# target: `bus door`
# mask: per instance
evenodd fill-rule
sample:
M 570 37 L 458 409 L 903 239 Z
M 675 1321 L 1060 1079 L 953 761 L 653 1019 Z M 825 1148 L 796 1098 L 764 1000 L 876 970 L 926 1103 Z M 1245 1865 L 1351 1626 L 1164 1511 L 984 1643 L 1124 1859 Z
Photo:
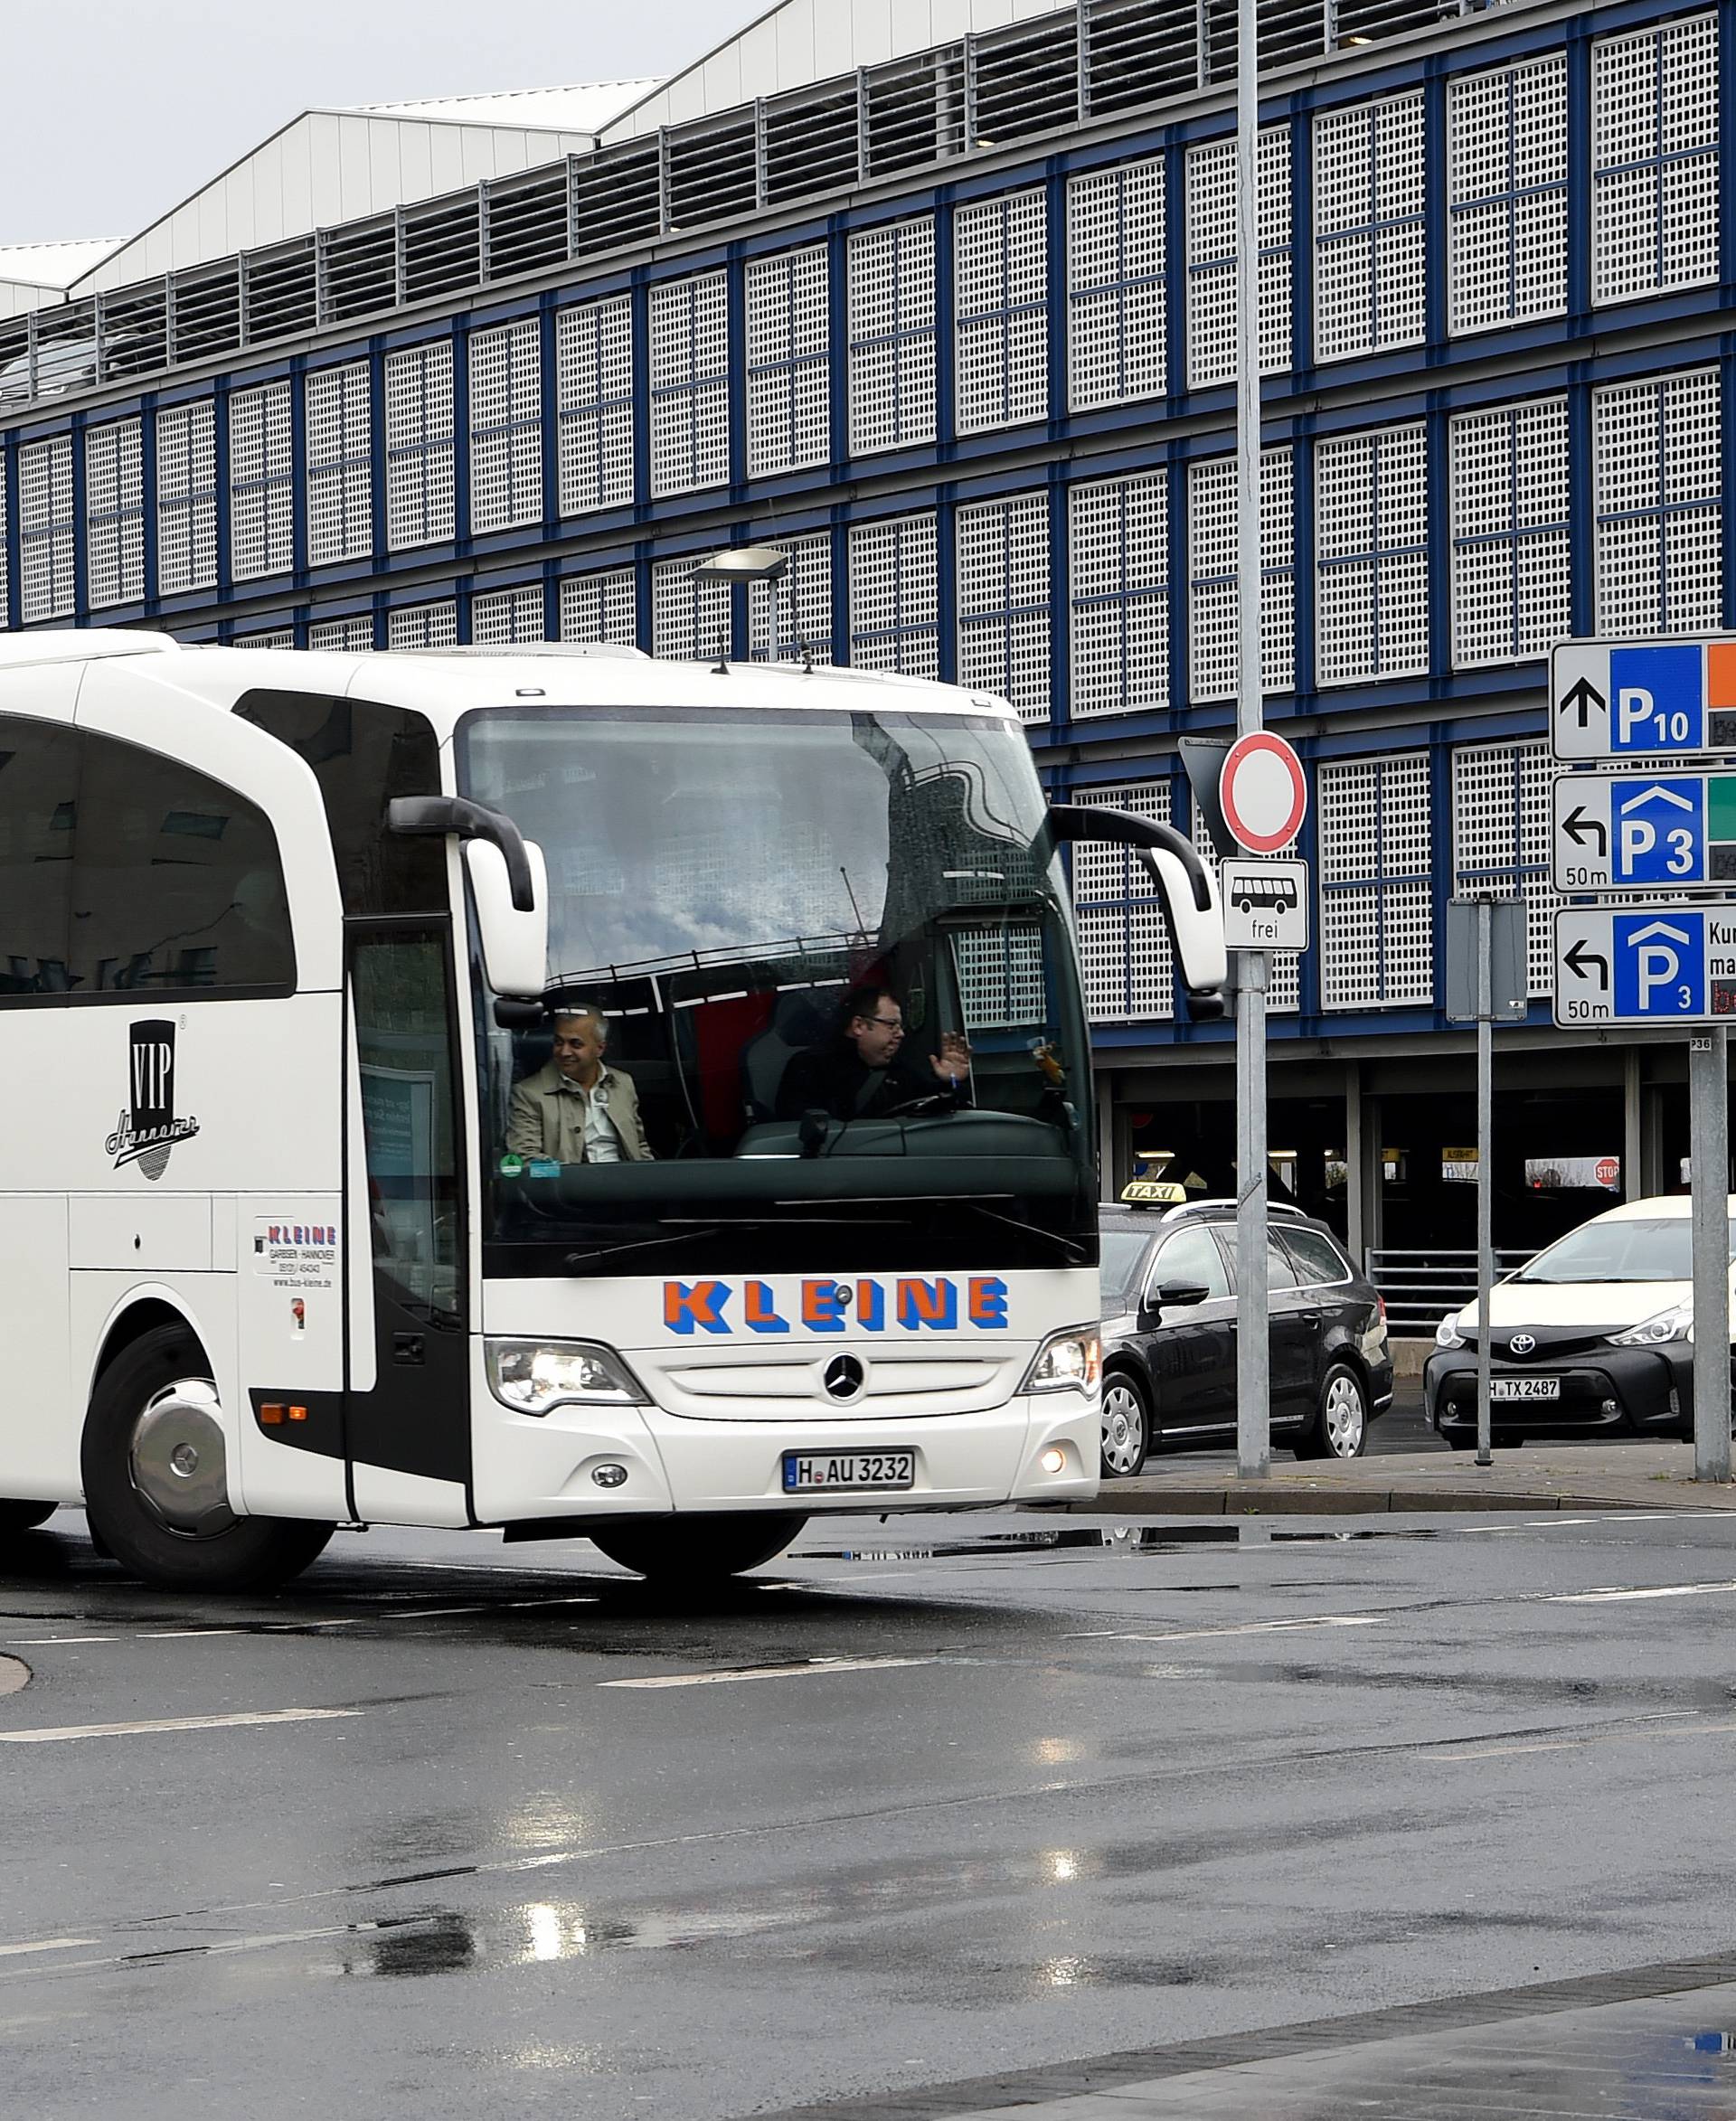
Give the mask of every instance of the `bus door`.
M 348 925 L 346 976 L 351 1022 L 347 1217 L 353 1262 L 345 1420 L 346 1450 L 357 1516 L 462 1524 L 467 1522 L 470 1467 L 462 1127 L 458 1107 L 448 921 L 408 918 Z

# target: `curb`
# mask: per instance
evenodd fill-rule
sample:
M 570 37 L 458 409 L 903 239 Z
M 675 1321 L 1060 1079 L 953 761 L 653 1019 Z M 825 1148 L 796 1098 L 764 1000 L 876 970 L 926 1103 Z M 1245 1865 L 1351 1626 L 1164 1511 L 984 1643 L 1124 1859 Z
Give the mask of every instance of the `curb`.
M 1715 1508 L 1736 1515 L 1736 1485 L 1659 1482 L 1656 1493 L 1643 1494 L 1584 1492 L 1486 1490 L 1467 1486 L 1396 1486 L 1385 1489 L 1353 1489 L 1332 1485 L 1304 1489 L 1275 1487 L 1257 1494 L 1238 1487 L 1177 1487 L 1125 1493 L 1112 1485 L 1093 1503 L 1076 1502 L 1062 1505 L 1069 1513 L 1129 1518 L 1210 1515 L 1232 1516 L 1297 1515 L 1316 1516 L 1480 1512 L 1646 1511 Z

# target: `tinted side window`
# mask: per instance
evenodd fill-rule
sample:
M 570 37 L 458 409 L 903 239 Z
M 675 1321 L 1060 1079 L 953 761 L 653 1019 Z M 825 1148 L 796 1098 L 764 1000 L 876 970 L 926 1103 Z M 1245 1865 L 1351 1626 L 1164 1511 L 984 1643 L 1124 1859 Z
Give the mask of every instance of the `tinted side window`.
M 1350 1278 L 1350 1270 L 1330 1242 L 1320 1233 L 1306 1230 L 1286 1228 L 1282 1233 L 1284 1245 L 1295 1260 L 1303 1284 L 1309 1286 L 1341 1283 Z
M 1155 1258 L 1148 1286 L 1154 1290 L 1165 1282 L 1178 1281 L 1203 1284 L 1212 1297 L 1227 1297 L 1231 1292 L 1222 1256 L 1210 1229 L 1197 1226 L 1179 1231 L 1165 1242 Z
M 60 994 L 68 986 L 68 939 L 78 779 L 77 738 L 71 728 L 10 716 L 0 717 L 0 995 Z
M 1268 1288 L 1273 1291 L 1297 1287 L 1297 1275 L 1288 1257 L 1280 1247 L 1275 1236 L 1268 1236 Z
M 233 711 L 295 750 L 315 772 L 325 804 L 345 914 L 353 916 L 447 910 L 448 898 L 445 842 L 439 839 L 396 837 L 384 831 L 385 806 L 395 796 L 439 793 L 439 743 L 426 718 L 410 710 L 323 695 L 259 691 L 244 695 Z
M 71 978 L 75 995 L 292 987 L 296 966 L 286 892 L 275 836 L 264 814 L 241 796 L 170 758 L 90 731 L 81 731 L 71 932 Z

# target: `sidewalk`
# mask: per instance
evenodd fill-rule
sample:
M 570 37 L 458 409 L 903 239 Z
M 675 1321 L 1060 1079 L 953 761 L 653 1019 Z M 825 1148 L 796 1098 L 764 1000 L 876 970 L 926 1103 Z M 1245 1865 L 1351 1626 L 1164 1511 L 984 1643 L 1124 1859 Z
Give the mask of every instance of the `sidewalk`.
M 1070 1505 L 1075 1511 L 1121 1517 L 1272 1514 L 1324 1515 L 1472 1511 L 1726 1510 L 1736 1515 L 1736 1484 L 1695 1483 L 1692 1445 L 1674 1442 L 1567 1443 L 1495 1451 L 1494 1466 L 1478 1469 L 1470 1452 L 1365 1456 L 1354 1462 L 1297 1462 L 1287 1452 L 1274 1452 L 1270 1475 L 1263 1483 L 1241 1482 L 1233 1468 L 1203 1467 L 1183 1455 L 1157 1461 L 1158 1469 L 1134 1479 L 1105 1483 L 1098 1502 Z

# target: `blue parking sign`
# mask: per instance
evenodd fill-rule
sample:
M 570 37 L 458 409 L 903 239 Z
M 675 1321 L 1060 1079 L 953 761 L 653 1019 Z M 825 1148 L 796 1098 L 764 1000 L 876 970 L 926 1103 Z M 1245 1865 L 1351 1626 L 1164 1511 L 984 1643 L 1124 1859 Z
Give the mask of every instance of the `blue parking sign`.
M 1705 976 L 1704 912 L 1673 909 L 1665 912 L 1637 912 L 1613 916 L 1611 930 L 1615 1013 L 1618 1019 L 1660 1021 L 1708 1014 Z
M 1656 776 L 1617 778 L 1610 791 L 1611 880 L 1621 884 L 1664 885 L 1702 881 L 1706 872 L 1706 784 L 1703 776 Z
M 1697 645 L 1614 648 L 1609 651 L 1609 740 L 1613 751 L 1632 754 L 1688 751 L 1703 747 L 1703 654 Z

